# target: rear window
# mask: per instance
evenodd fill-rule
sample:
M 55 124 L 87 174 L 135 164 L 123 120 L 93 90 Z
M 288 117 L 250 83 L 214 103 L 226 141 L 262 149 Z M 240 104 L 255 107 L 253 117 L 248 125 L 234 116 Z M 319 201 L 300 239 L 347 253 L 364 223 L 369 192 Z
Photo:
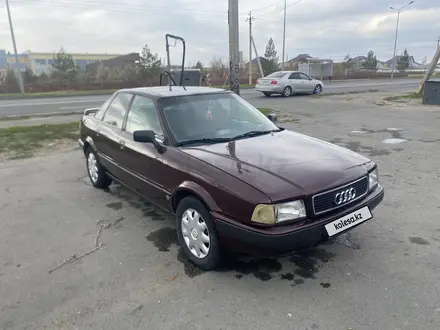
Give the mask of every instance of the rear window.
M 275 72 L 265 77 L 266 78 L 282 78 L 285 74 L 286 76 L 286 72 Z

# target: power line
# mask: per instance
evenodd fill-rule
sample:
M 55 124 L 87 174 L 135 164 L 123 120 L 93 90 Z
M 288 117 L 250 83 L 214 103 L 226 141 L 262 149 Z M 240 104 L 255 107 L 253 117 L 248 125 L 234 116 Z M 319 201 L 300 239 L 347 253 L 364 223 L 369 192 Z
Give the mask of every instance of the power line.
M 124 3 L 111 2 L 96 0 L 91 1 L 81 0 L 76 1 L 66 0 L 59 0 L 56 2 L 48 2 L 44 0 L 11 0 L 11 2 L 22 5 L 42 5 L 58 7 L 85 8 L 98 8 L 105 11 L 128 12 L 147 12 L 156 13 L 173 16 L 177 15 L 180 16 L 186 16 L 216 19 L 222 19 L 227 20 L 227 10 L 221 11 L 220 16 L 218 10 L 203 10 L 199 9 L 195 10 L 185 10 L 166 7 L 155 7 L 142 5 L 122 4 Z M 239 13 L 243 16 L 240 18 L 244 18 L 247 13 Z
M 227 13 L 220 14 L 214 11 L 197 12 L 185 10 L 174 10 L 169 8 L 165 11 L 160 9 L 139 5 L 130 5 L 111 3 L 110 4 L 102 1 L 83 1 L 79 0 L 74 2 L 67 0 L 63 0 L 55 2 L 47 2 L 43 0 L 11 0 L 12 3 L 23 5 L 39 5 L 70 8 L 87 9 L 94 9 L 98 8 L 105 11 L 124 12 L 134 12 L 138 13 L 140 12 L 161 13 L 168 16 L 183 16 L 204 18 L 211 19 L 216 19 L 227 20 Z
M 269 8 L 275 6 L 284 2 L 284 0 L 282 0 L 273 4 L 262 7 L 256 9 L 252 9 L 252 11 L 258 11 Z

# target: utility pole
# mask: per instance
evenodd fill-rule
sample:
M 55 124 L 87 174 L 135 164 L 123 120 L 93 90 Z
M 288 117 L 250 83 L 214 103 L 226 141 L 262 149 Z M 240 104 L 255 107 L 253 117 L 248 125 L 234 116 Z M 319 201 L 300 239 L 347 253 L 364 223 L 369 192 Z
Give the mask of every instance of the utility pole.
M 252 85 L 252 21 L 256 19 L 252 16 L 251 11 L 249 11 L 249 17 L 244 20 L 247 22 L 249 22 L 249 85 Z
M 286 25 L 286 18 L 287 4 L 287 0 L 285 0 L 284 3 L 284 20 L 283 37 L 283 43 L 282 58 L 281 69 L 284 69 L 285 55 L 285 43 Z
M 393 79 L 396 65 L 396 52 L 398 33 L 399 25 L 400 13 L 404 8 L 414 3 L 414 1 L 410 1 L 410 2 L 404 5 L 399 8 L 395 8 L 391 6 L 390 9 L 397 11 L 397 20 L 395 36 L 394 47 L 393 60 L 393 64 L 391 76 L 391 79 Z
M 20 92 L 24 94 L 24 90 L 23 79 L 20 71 L 19 64 L 19 60 L 16 45 L 14 33 L 11 16 L 9 5 L 9 1 L 7 0 L 6 1 L 6 6 L 9 22 L 10 29 L 13 46 L 15 57 L 16 63 L 17 77 L 19 84 Z
M 240 78 L 239 55 L 239 11 L 238 0 L 229 0 L 228 11 L 229 37 L 229 52 L 230 64 L 229 62 L 230 72 L 229 76 L 230 82 L 230 87 L 232 91 L 239 95 L 240 95 Z

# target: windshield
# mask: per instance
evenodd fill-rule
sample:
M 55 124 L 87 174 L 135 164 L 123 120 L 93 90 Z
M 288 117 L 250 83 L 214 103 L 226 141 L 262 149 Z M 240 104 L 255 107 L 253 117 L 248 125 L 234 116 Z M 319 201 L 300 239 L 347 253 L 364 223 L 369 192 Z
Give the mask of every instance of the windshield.
M 214 140 L 210 142 L 225 140 L 230 140 L 241 135 L 251 132 L 255 135 L 259 133 L 279 130 L 279 128 L 257 109 L 237 95 L 233 93 L 215 93 L 211 94 L 194 95 L 165 98 L 159 99 L 158 103 L 162 110 L 172 134 L 177 143 L 201 140 Z
M 285 74 L 286 76 L 286 72 L 284 72 L 278 71 L 280 72 L 275 72 L 263 78 L 282 78 Z

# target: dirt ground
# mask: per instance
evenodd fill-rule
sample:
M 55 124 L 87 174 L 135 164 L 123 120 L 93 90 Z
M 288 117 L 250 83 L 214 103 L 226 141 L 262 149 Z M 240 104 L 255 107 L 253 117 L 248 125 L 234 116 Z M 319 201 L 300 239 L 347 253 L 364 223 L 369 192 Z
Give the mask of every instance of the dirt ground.
M 183 257 L 174 231 L 174 220 L 120 186 L 114 185 L 107 191 L 95 190 L 88 181 L 83 154 L 74 142 L 54 151 L 48 146 L 39 157 L 1 162 L 0 170 L 0 329 L 214 329 L 317 329 L 321 330 L 348 329 L 438 329 L 440 322 L 440 245 L 439 203 L 440 155 L 439 141 L 440 107 L 424 107 L 416 101 L 383 103 L 387 93 L 359 94 L 322 97 L 260 98 L 253 103 L 259 107 L 272 107 L 288 120 L 281 124 L 287 128 L 335 143 L 366 155 L 379 164 L 381 182 L 385 188 L 385 199 L 374 212 L 374 218 L 334 241 L 306 253 L 279 259 L 231 259 L 225 269 L 207 273 L 196 268 Z

